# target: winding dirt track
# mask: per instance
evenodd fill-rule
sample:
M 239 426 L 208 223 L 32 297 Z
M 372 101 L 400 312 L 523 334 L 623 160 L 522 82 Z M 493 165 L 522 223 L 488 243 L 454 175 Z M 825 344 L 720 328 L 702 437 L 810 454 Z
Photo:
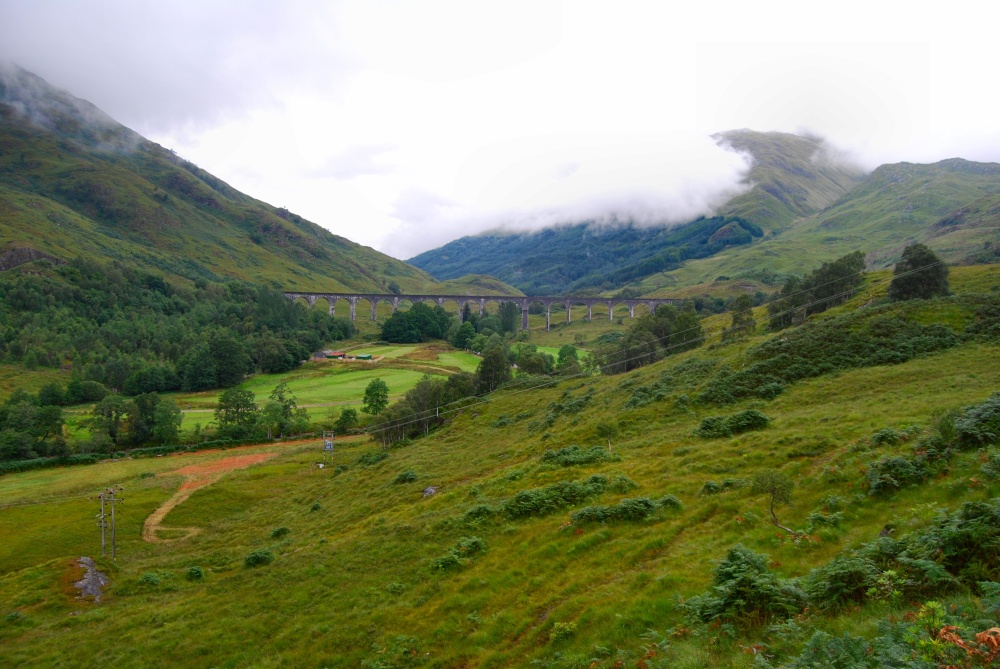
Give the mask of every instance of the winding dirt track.
M 189 465 L 169 473 L 169 475 L 183 475 L 185 479 L 178 491 L 151 514 L 144 523 L 142 536 L 145 541 L 152 543 L 159 543 L 189 538 L 200 532 L 202 528 L 190 527 L 176 527 L 162 528 L 161 523 L 169 512 L 187 499 L 194 491 L 217 481 L 227 472 L 245 468 L 263 462 L 276 456 L 277 452 L 249 454 L 231 457 L 200 465 Z M 158 537 L 157 532 L 161 529 L 176 533 L 183 531 L 183 535 L 165 539 Z

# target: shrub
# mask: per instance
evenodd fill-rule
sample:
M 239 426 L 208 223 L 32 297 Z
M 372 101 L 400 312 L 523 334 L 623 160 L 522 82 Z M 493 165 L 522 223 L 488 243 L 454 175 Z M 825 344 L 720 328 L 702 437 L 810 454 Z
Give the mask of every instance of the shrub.
M 575 524 L 614 521 L 639 521 L 647 519 L 657 508 L 656 504 L 646 498 L 622 499 L 616 506 L 590 506 L 575 512 L 571 516 L 571 521 Z
M 701 622 L 728 621 L 743 624 L 756 624 L 773 617 L 786 618 L 801 611 L 806 600 L 804 592 L 790 582 L 778 578 L 767 569 L 768 556 L 757 553 L 738 544 L 729 550 L 725 558 L 718 563 L 713 578 L 713 586 L 709 591 L 688 600 L 684 605 L 690 617 Z
M 804 588 L 814 606 L 821 608 L 839 608 L 852 603 L 859 603 L 864 600 L 869 589 L 873 587 L 880 571 L 875 563 L 861 556 L 841 554 L 822 567 L 812 570 L 806 578 Z
M 655 502 L 658 507 L 678 511 L 683 510 L 683 505 L 680 499 L 674 495 L 669 494 L 662 497 Z
M 608 461 L 620 461 L 621 458 L 611 453 L 604 446 L 594 446 L 585 451 L 575 444 L 558 450 L 546 450 L 542 457 L 542 462 L 564 466 L 575 466 Z
M 992 453 L 987 456 L 986 462 L 981 467 L 983 473 L 987 478 L 995 480 L 1000 479 L 1000 453 Z
M 289 528 L 285 527 L 280 527 L 273 530 L 270 535 L 272 539 L 280 539 L 288 535 L 290 532 Z
M 900 440 L 900 436 L 897 431 L 890 427 L 886 427 L 874 433 L 871 437 L 871 441 L 873 445 L 884 445 L 893 446 L 899 444 Z
M 959 417 L 955 419 L 954 428 L 960 444 L 969 447 L 981 446 L 994 443 L 1000 439 L 1000 392 L 996 392 L 981 404 L 968 407 Z
M 756 410 L 751 409 L 742 411 L 727 417 L 717 416 L 703 419 L 696 433 L 703 438 L 717 438 L 730 436 L 750 431 L 764 429 L 769 425 L 770 420 L 767 416 Z
M 204 570 L 199 566 L 193 566 L 188 569 L 187 574 L 187 578 L 190 580 L 200 580 L 204 578 Z
M 631 479 L 622 474 L 617 474 L 611 478 L 611 479 L 607 486 L 609 491 L 621 494 L 625 494 L 639 487 L 639 485 Z
M 485 504 L 480 504 L 468 509 L 465 515 L 465 519 L 471 521 L 477 521 L 492 517 L 497 512 L 494 508 Z
M 824 631 L 816 631 L 804 647 L 800 655 L 787 665 L 788 669 L 878 669 L 881 663 L 871 654 L 871 643 L 865 638 L 846 633 L 842 636 L 835 637 Z
M 411 470 L 407 470 L 397 475 L 393 482 L 395 484 L 401 484 L 410 483 L 416 481 L 418 477 L 415 472 Z
M 723 490 L 720 484 L 713 480 L 709 480 L 703 485 L 698 494 L 704 496 L 717 494 L 722 492 Z
M 871 464 L 868 472 L 869 494 L 873 496 L 893 492 L 907 485 L 918 483 L 927 477 L 929 472 L 921 459 L 897 456 L 883 458 Z
M 544 488 L 521 491 L 502 505 L 502 512 L 510 518 L 522 518 L 545 515 L 562 508 L 574 505 L 586 499 L 603 493 L 608 487 L 609 481 L 605 476 L 595 475 L 584 481 L 560 482 Z
M 831 513 L 827 514 L 820 511 L 814 511 L 807 516 L 807 532 L 812 533 L 818 528 L 823 527 L 839 527 L 843 519 L 843 514 L 839 512 Z
M 486 551 L 487 546 L 485 541 L 481 538 L 477 536 L 471 537 L 463 537 L 458 542 L 448 553 L 432 561 L 431 566 L 433 570 L 442 571 L 456 568 L 467 562 L 472 556 Z
M 140 584 L 148 586 L 156 586 L 160 585 L 161 579 L 160 575 L 154 572 L 146 572 L 138 579 Z
M 369 466 L 374 465 L 388 458 L 388 454 L 384 451 L 369 451 L 358 458 L 356 462 L 364 466 Z
M 727 418 L 726 424 L 731 434 L 740 434 L 749 431 L 760 430 L 766 428 L 769 424 L 770 420 L 767 416 L 756 410 L 751 409 L 739 412 Z
M 244 562 L 244 567 L 251 568 L 269 564 L 274 561 L 274 556 L 269 549 L 255 549 L 246 556 Z
M 574 635 L 576 628 L 576 623 L 570 623 L 556 622 L 550 634 L 550 641 L 554 643 L 571 637 Z
M 310 507 L 310 511 L 312 512 L 316 512 L 322 509 L 320 502 L 314 502 Z
M 726 419 L 722 416 L 715 416 L 713 417 L 707 417 L 702 420 L 696 434 L 704 438 L 717 438 L 726 437 L 731 435 L 726 424 Z

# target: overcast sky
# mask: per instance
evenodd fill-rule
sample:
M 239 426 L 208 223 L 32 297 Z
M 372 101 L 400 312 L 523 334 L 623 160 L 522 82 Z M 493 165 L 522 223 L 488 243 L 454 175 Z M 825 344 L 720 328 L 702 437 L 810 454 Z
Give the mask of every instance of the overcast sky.
M 419 0 L 297 1 L 229 0 L 0 0 L 0 59 L 10 60 L 94 104 L 115 118 L 255 197 L 305 216 L 338 234 L 404 259 L 463 235 L 500 227 L 522 229 L 587 219 L 672 223 L 708 212 L 738 189 L 747 158 L 717 148 L 708 135 L 732 128 L 817 132 L 867 166 L 904 160 L 925 162 L 954 157 L 1000 162 L 995 4 L 958 1 L 929 5 L 911 2 L 640 2 Z

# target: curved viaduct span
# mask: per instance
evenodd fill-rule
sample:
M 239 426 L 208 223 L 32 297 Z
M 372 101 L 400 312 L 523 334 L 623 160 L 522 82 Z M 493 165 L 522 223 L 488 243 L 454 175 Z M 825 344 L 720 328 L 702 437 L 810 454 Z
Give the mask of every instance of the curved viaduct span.
M 517 296 L 493 295 L 474 296 L 466 295 L 424 295 L 348 293 L 319 293 L 285 292 L 285 297 L 294 301 L 302 297 L 312 308 L 320 297 L 329 303 L 329 315 L 334 315 L 336 300 L 343 299 L 350 304 L 350 320 L 356 320 L 358 302 L 364 300 L 370 304 L 371 320 L 377 320 L 377 305 L 384 301 L 390 303 L 395 314 L 401 301 L 418 302 L 432 302 L 443 307 L 445 303 L 451 301 L 457 303 L 460 317 L 467 304 L 471 309 L 478 308 L 479 314 L 483 314 L 487 302 L 512 302 L 521 306 L 521 330 L 528 330 L 529 305 L 536 303 L 543 305 L 546 312 L 546 331 L 551 327 L 551 305 L 563 305 L 566 309 L 566 324 L 571 323 L 571 308 L 576 305 L 587 306 L 587 321 L 592 320 L 594 305 L 607 305 L 609 320 L 613 320 L 613 308 L 623 304 L 628 306 L 630 317 L 634 317 L 636 306 L 645 305 L 653 312 L 660 305 L 682 304 L 682 299 L 626 299 L 583 297 Z

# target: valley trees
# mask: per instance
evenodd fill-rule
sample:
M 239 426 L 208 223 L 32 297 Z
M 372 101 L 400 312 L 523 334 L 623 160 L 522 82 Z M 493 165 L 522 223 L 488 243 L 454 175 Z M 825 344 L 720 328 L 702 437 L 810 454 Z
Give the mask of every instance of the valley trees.
M 602 345 L 595 351 L 594 355 L 603 373 L 614 374 L 624 373 L 656 361 L 665 356 L 696 348 L 705 341 L 699 317 L 690 303 L 679 309 L 671 305 L 661 305 L 652 313 L 640 318 L 616 341 Z
M 865 266 L 864 255 L 859 251 L 846 255 L 830 263 L 824 263 L 805 278 L 790 277 L 783 286 L 778 299 L 768 305 L 769 321 L 769 328 L 774 331 L 803 322 L 807 316 L 824 311 L 850 299 L 862 281 Z
M 914 244 L 905 248 L 899 261 L 894 268 L 892 281 L 888 289 L 888 297 L 894 300 L 925 299 L 937 296 L 947 296 L 949 292 L 948 275 L 949 271 L 947 265 L 929 248 L 922 244 Z

